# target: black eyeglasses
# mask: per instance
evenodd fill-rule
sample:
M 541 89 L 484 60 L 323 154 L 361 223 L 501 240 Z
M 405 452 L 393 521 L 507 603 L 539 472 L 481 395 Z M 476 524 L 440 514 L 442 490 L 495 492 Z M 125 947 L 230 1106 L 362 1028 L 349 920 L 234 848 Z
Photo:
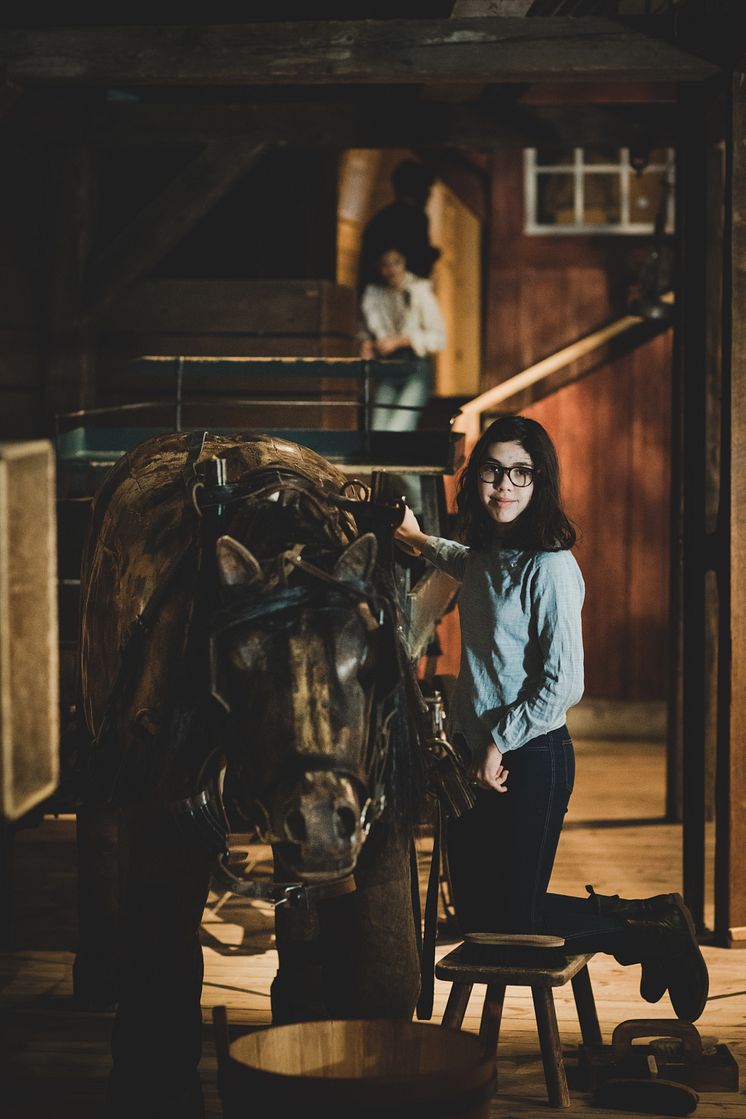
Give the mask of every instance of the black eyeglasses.
M 512 484 L 520 489 L 532 484 L 535 472 L 534 468 L 520 465 L 509 467 L 505 467 L 497 463 L 487 462 L 480 465 L 479 470 L 479 477 L 482 482 L 490 484 L 499 484 L 505 474 Z

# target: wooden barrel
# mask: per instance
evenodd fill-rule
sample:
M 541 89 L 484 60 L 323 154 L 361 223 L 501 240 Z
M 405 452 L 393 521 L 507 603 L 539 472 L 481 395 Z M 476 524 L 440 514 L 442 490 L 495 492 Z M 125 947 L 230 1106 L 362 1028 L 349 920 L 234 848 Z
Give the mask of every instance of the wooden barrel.
M 484 1057 L 478 1036 L 436 1025 L 388 1020 L 324 1020 L 266 1028 L 221 1045 L 220 1031 L 226 1020 L 215 1015 L 219 1084 L 225 1119 L 247 1119 L 251 1117 L 320 1114 L 329 1119 L 447 1119 L 487 1119 L 495 1082 L 495 1057 Z

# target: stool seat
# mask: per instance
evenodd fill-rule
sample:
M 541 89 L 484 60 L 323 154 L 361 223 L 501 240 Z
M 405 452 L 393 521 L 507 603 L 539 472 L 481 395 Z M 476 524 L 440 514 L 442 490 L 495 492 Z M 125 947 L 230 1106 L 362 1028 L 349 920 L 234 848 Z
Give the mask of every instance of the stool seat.
M 570 1101 L 552 990 L 571 981 L 584 1045 L 601 1045 L 602 1039 L 587 965 L 595 953 L 560 955 L 526 947 L 522 948 L 518 963 L 514 951 L 497 948 L 473 950 L 473 946 L 462 943 L 435 964 L 435 977 L 452 983 L 441 1026 L 460 1029 L 474 984 L 484 984 L 486 989 L 479 1034 L 487 1052 L 496 1054 L 506 986 L 527 986 L 531 988 L 549 1102 L 553 1107 L 569 1107 Z M 536 963 L 530 962 L 532 950 L 536 958 Z
M 573 979 L 581 969 L 585 968 L 595 953 L 588 953 L 564 956 L 561 961 L 543 962 L 539 953 L 537 963 L 511 963 L 507 952 L 499 949 L 481 950 L 479 955 L 485 957 L 476 963 L 466 944 L 461 944 L 436 963 L 435 974 L 440 979 L 475 984 L 501 981 L 508 985 L 521 985 L 559 987 Z M 501 962 L 501 956 L 508 957 L 508 962 Z M 522 954 L 529 955 L 530 948 Z

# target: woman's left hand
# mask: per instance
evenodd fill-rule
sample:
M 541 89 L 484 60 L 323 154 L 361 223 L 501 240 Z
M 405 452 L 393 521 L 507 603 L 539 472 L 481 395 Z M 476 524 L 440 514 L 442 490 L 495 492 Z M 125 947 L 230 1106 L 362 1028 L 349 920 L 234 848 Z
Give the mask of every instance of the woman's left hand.
M 475 771 L 475 785 L 485 789 L 492 789 L 500 793 L 507 793 L 507 779 L 509 772 L 503 765 L 503 754 L 494 742 L 490 742 L 487 746 L 481 761 L 477 764 Z
M 391 335 L 377 340 L 374 344 L 376 350 L 379 356 L 385 357 L 399 349 L 407 347 L 411 344 L 408 337 L 399 335 Z

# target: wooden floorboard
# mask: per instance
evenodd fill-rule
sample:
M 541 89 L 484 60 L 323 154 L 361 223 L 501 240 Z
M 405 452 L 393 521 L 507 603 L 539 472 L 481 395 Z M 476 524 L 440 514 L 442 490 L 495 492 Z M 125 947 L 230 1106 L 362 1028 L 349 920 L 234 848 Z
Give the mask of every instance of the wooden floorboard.
M 0 1102 L 8 1102 L 12 1082 L 15 1099 L 7 1119 L 92 1119 L 99 1116 L 108 1066 L 112 1014 L 81 1011 L 72 1004 L 71 971 L 76 939 L 74 819 L 48 817 L 37 827 L 19 832 L 15 843 L 12 941 L 0 954 L 0 1012 L 3 1024 L 4 1084 Z M 636 897 L 681 888 L 681 828 L 663 821 L 664 788 L 663 749 L 657 742 L 577 742 L 578 780 L 550 887 L 558 891 L 584 896 L 586 882 L 597 890 Z M 276 967 L 271 906 L 211 893 L 203 922 L 205 981 L 202 999 L 205 1043 L 202 1067 L 207 1119 L 221 1117 L 211 1025 L 212 1007 L 226 1005 L 231 1023 L 246 1029 L 270 1025 L 269 987 Z M 741 1091 L 702 1094 L 695 1114 L 701 1119 L 746 1119 L 746 953 L 706 946 L 704 950 L 711 976 L 710 999 L 698 1024 L 701 1034 L 728 1044 L 741 1066 Z M 524 989 L 508 988 L 500 1043 L 498 1092 L 491 1105 L 491 1117 L 546 1119 L 548 1109 L 530 995 Z M 622 968 L 613 958 L 597 954 L 589 965 L 605 1042 L 618 1022 L 638 1017 L 672 1018 L 668 996 L 652 1007 L 639 997 L 639 967 Z M 574 1084 L 573 1074 L 580 1033 L 569 987 L 555 994 L 561 1036 L 571 1082 L 570 1117 L 589 1114 L 601 1119 L 644 1114 L 593 1108 L 589 1092 Z M 463 1028 L 477 1032 L 483 988 L 474 989 Z M 440 1021 L 447 995 L 447 985 L 436 980 L 433 1024 Z M 421 886 L 425 887 L 430 839 L 425 835 L 420 842 Z M 444 929 L 436 951 L 440 957 L 456 942 Z M 251 854 L 264 859 L 268 852 L 252 845 Z

